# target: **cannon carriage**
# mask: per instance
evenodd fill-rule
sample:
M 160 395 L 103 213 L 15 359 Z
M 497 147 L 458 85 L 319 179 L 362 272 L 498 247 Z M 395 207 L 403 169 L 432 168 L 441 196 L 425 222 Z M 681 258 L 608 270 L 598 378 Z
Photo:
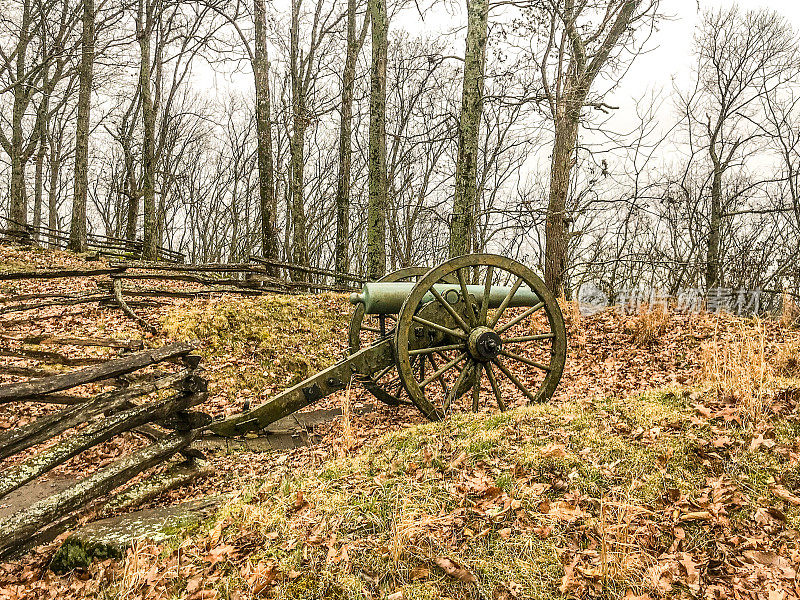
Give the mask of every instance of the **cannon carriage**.
M 556 299 L 535 273 L 517 261 L 493 254 L 474 254 L 453 258 L 432 269 L 407 268 L 370 283 L 349 298 L 354 307 L 350 325 L 348 357 L 277 395 L 261 405 L 213 424 L 210 429 L 221 435 L 237 435 L 262 428 L 358 380 L 373 396 L 390 405 L 413 404 L 428 418 L 436 421 L 456 411 L 503 410 L 516 404 L 546 401 L 554 392 L 562 374 L 566 355 L 566 333 L 562 315 Z

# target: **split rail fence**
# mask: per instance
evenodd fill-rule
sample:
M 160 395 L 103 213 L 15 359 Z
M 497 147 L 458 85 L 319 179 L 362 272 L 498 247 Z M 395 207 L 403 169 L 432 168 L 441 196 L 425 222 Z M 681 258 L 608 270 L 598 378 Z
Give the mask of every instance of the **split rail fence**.
M 208 414 L 191 409 L 207 399 L 207 382 L 197 373 L 200 360 L 192 344 L 176 343 L 159 348 L 143 350 L 66 373 L 20 382 L 0 385 L 0 403 L 41 403 L 66 405 L 31 422 L 0 432 L 0 460 L 12 463 L 0 473 L 0 502 L 8 500 L 15 491 L 88 450 L 128 432 L 136 432 L 146 443 L 66 488 L 20 509 L 0 521 L 0 559 L 15 556 L 37 545 L 51 540 L 74 525 L 89 508 L 99 510 L 108 500 L 110 492 L 118 490 L 107 506 L 126 507 L 137 505 L 173 487 L 185 484 L 208 470 L 203 455 L 189 445 L 212 420 Z M 148 475 L 129 484 L 138 476 L 167 461 L 176 454 L 184 455 L 184 462 L 173 461 L 165 471 Z M 114 340 L 115 346 L 127 350 L 136 345 Z M 112 388 L 93 395 L 89 390 L 99 386 Z M 98 340 L 82 340 L 88 345 L 99 344 Z M 82 341 L 70 339 L 72 346 Z

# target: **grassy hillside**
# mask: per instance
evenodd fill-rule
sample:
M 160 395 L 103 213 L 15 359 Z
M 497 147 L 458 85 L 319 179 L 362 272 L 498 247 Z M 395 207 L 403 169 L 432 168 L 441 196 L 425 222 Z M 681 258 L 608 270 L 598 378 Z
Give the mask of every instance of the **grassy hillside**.
M 397 431 L 355 456 L 297 472 L 271 473 L 263 486 L 247 490 L 223 510 L 209 530 L 158 556 L 163 565 L 181 555 L 186 578 L 174 578 L 162 567 L 155 591 L 192 597 L 365 598 L 551 598 L 595 596 L 613 598 L 693 595 L 714 585 L 762 592 L 791 574 L 799 556 L 797 531 L 800 527 L 800 468 L 798 458 L 797 392 L 777 399 L 772 408 L 778 413 L 768 431 L 742 426 L 723 405 L 711 408 L 699 402 L 713 400 L 670 388 L 638 397 L 535 406 L 493 416 L 467 415 Z M 139 580 L 117 591 L 133 594 Z

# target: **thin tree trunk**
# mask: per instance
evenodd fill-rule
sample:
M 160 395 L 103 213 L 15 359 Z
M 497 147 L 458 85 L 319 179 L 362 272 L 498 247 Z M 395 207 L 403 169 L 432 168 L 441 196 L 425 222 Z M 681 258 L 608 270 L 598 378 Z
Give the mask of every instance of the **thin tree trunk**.
M 93 74 L 95 32 L 94 9 L 94 0 L 82 0 L 83 6 L 82 41 L 82 52 L 79 76 L 79 93 L 76 129 L 75 168 L 69 248 L 75 251 L 84 252 L 87 247 L 87 221 L 86 212 L 88 188 L 88 161 L 91 97 Z
M 723 168 L 717 155 L 713 140 L 709 150 L 714 170 L 712 175 L 711 196 L 711 210 L 709 222 L 709 235 L 707 249 L 707 257 L 705 279 L 707 292 L 721 285 L 720 268 L 721 230 L 722 224 L 722 186 Z
M 13 103 L 11 119 L 12 131 L 10 152 L 11 168 L 10 191 L 10 208 L 11 230 L 24 230 L 27 225 L 27 196 L 25 186 L 25 165 L 23 159 L 23 119 L 29 99 L 29 88 L 25 85 L 16 85 L 13 90 Z M 18 82 L 24 80 L 26 66 L 27 48 L 30 37 L 30 3 L 24 3 L 24 8 L 19 35 L 20 43 L 18 47 L 16 63 L 16 76 Z
M 24 104 L 22 97 L 24 86 L 16 86 L 14 93 L 15 98 L 12 113 L 11 166 L 10 195 L 10 216 L 12 230 L 24 230 L 27 224 L 27 213 L 28 209 L 25 185 L 24 163 L 22 157 L 23 152 L 22 143 L 22 119 L 24 112 Z
M 302 67 L 300 59 L 299 42 L 299 22 L 300 0 L 294 0 L 292 7 L 292 19 L 290 35 L 290 63 L 292 90 L 292 105 L 293 121 L 290 145 L 290 181 L 291 217 L 293 229 L 293 261 L 298 265 L 309 266 L 309 256 L 306 217 L 304 207 L 304 139 L 307 122 Z M 301 280 L 307 279 L 303 274 L 297 278 Z
M 290 144 L 291 162 L 291 204 L 293 235 L 292 245 L 293 249 L 293 260 L 297 265 L 309 266 L 309 256 L 306 217 L 304 207 L 304 146 L 305 124 L 302 116 L 296 114 L 294 118 L 294 126 Z M 306 280 L 305 275 L 299 274 L 297 280 Z
M 253 69 L 255 81 L 257 148 L 262 244 L 262 255 L 266 258 L 277 259 L 277 244 L 275 227 L 276 207 L 274 180 L 270 115 L 269 66 L 267 48 L 265 0 L 254 0 L 255 40 Z
M 349 218 L 352 156 L 352 122 L 356 64 L 359 52 L 365 38 L 368 17 L 365 17 L 365 23 L 359 38 L 356 32 L 356 0 L 348 0 L 347 33 L 347 47 L 342 84 L 341 116 L 339 136 L 339 169 L 335 202 L 337 219 L 336 224 L 335 270 L 341 273 L 347 273 L 350 267 L 349 254 Z M 344 280 L 337 280 L 338 285 L 345 285 Z
M 467 0 L 468 28 L 466 41 L 462 96 L 462 107 L 458 130 L 458 156 L 456 166 L 454 201 L 451 220 L 449 253 L 451 257 L 467 254 L 470 250 L 475 232 L 475 217 L 477 210 L 477 166 L 479 139 L 483 97 L 485 58 L 488 29 L 488 0 Z
M 374 279 L 381 277 L 386 271 L 386 196 L 387 184 L 385 124 L 386 112 L 386 74 L 388 47 L 388 25 L 385 0 L 368 0 L 368 6 L 371 20 L 372 40 L 372 50 L 368 170 L 369 193 L 367 223 L 367 277 Z
M 152 15 L 144 14 L 143 0 L 140 5 L 138 36 L 141 56 L 139 82 L 142 106 L 143 130 L 142 171 L 142 195 L 144 208 L 143 229 L 143 240 L 142 259 L 154 261 L 158 259 L 158 221 L 156 213 L 155 190 L 155 124 L 156 118 L 151 85 L 151 38 L 152 30 L 151 23 Z
M 40 240 L 39 226 L 41 227 L 43 205 L 44 187 L 44 162 L 47 151 L 46 140 L 43 135 L 40 140 L 35 163 L 34 209 L 33 214 L 33 238 L 38 244 Z
M 48 137 L 49 151 L 49 178 L 48 201 L 48 227 L 52 230 L 57 230 L 59 225 L 57 212 L 58 194 L 58 188 L 60 176 L 60 144 L 57 144 L 54 135 L 50 134 Z M 51 238 L 50 247 L 59 247 L 59 242 Z

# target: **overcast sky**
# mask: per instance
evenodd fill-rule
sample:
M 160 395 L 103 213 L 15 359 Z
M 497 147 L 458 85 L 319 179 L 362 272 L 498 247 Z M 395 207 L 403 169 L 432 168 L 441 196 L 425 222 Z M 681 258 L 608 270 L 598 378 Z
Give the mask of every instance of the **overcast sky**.
M 735 3 L 728 0 L 662 0 L 661 9 L 663 13 L 668 14 L 673 18 L 661 22 L 649 45 L 651 50 L 648 54 L 638 57 L 616 95 L 624 97 L 640 97 L 648 88 L 667 85 L 671 76 L 689 73 L 693 62 L 691 48 L 693 34 L 700 10 L 711 7 L 728 7 Z M 738 4 L 742 10 L 759 9 L 772 9 L 788 18 L 795 28 L 800 29 L 800 3 L 796 0 L 738 0 Z

